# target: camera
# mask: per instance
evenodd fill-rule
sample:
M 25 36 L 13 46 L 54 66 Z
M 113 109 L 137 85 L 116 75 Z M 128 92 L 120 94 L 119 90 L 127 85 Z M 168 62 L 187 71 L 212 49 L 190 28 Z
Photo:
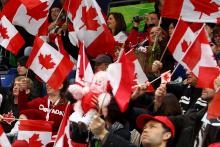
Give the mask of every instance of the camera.
M 144 20 L 146 18 L 143 16 L 134 16 L 133 19 L 134 22 L 139 22 Z

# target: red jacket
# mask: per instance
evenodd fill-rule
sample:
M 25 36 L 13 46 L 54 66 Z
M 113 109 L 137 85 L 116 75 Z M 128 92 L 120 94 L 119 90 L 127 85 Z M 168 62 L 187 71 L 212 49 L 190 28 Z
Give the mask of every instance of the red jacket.
M 57 105 L 52 105 L 51 101 L 50 104 L 50 109 L 48 109 L 48 96 L 43 97 L 41 98 L 37 98 L 29 102 L 28 103 L 27 95 L 23 94 L 21 94 L 18 98 L 18 105 L 20 112 L 20 114 L 24 114 L 25 115 L 30 119 L 42 120 L 46 120 L 46 116 L 48 112 L 48 110 L 50 111 L 49 116 L 49 121 L 53 121 L 54 122 L 53 127 L 53 132 L 57 132 L 58 130 L 64 114 L 65 109 L 67 104 L 65 100 L 66 99 L 61 98 Z

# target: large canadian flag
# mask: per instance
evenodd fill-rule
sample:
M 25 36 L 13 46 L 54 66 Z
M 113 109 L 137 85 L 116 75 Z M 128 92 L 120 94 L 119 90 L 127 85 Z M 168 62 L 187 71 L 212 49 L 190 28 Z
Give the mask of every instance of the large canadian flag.
M 3 129 L 1 125 L 0 126 L 0 146 L 3 147 L 11 147 L 11 145 Z
M 19 50 L 25 43 L 24 39 L 22 37 L 16 29 L 6 17 L 0 13 L 0 45 L 14 54 L 17 55 L 17 54 Z
M 36 37 L 35 40 L 32 51 L 27 62 L 27 67 L 28 67 L 33 70 L 33 72 L 39 76 L 43 81 L 49 84 L 52 88 L 57 89 L 58 89 L 72 69 L 74 65 L 74 63 L 70 61 L 70 59 L 61 54 L 61 53 L 45 42 L 38 37 Z
M 127 108 L 131 97 L 132 91 L 132 87 L 134 84 L 135 74 L 135 69 L 134 65 L 126 56 L 124 52 L 123 53 L 118 63 L 116 63 L 110 64 L 107 70 L 109 81 L 110 79 L 110 85 L 111 85 L 113 90 L 112 91 L 115 97 L 117 103 L 121 111 L 121 112 L 125 112 Z
M 203 22 L 220 23 L 220 1 L 218 0 L 165 0 L 162 12 L 162 16 L 165 17 L 177 19 L 180 17 L 184 20 L 186 21 L 193 22 Z
M 80 83 L 82 85 L 91 83 L 94 75 L 91 65 L 89 61 L 85 52 L 84 43 L 80 43 L 80 48 L 78 56 L 77 65 L 76 75 L 75 80 L 76 83 Z
M 174 59 L 179 62 L 182 63 L 182 60 L 181 60 L 188 48 L 194 41 L 196 37 L 198 30 L 200 30 L 202 26 L 202 24 L 196 24 L 198 25 L 191 24 L 187 22 L 185 22 L 182 20 L 180 18 L 175 28 L 174 32 L 171 37 L 167 45 L 167 46 L 169 50 L 173 55 Z
M 212 50 L 209 44 L 209 42 L 206 35 L 205 29 L 203 28 L 198 35 L 191 46 L 191 47 L 188 48 L 186 53 L 182 59 L 183 65 L 192 71 L 198 78 L 198 82 L 197 86 L 203 88 L 214 88 L 214 80 L 220 73 L 220 71 L 216 61 Z
M 74 36 L 70 38 L 77 38 L 82 42 L 84 41 L 86 49 L 86 51 L 90 57 L 95 57 L 100 54 L 106 53 L 112 55 L 114 55 L 114 46 L 115 42 L 113 37 L 107 26 L 103 16 L 100 8 L 95 0 L 66 0 L 64 4 L 64 8 L 67 12 L 68 16 L 72 22 L 75 33 L 69 33 L 78 37 Z
M 18 140 L 26 140 L 29 144 L 29 146 L 45 146 L 51 141 L 52 131 L 52 126 L 53 122 L 49 121 L 37 120 L 20 120 L 18 135 Z
M 49 8 L 50 8 L 54 1 L 55 0 L 30 0 L 32 1 L 26 0 L 9 0 L 2 10 L 3 14 L 12 22 L 12 24 L 20 26 L 24 28 L 28 32 L 33 35 L 40 34 L 38 35 L 46 34 L 48 31 L 48 24 L 47 20 L 49 12 Z

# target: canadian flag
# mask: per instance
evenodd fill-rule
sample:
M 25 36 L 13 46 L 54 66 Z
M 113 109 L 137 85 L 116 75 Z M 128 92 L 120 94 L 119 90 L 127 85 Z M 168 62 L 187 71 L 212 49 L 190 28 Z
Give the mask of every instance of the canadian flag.
M 215 78 L 220 74 L 218 66 L 213 53 L 206 35 L 205 29 L 203 28 L 200 32 L 195 40 L 191 46 L 191 47 L 188 48 L 186 53 L 182 59 L 183 65 L 184 66 L 191 70 L 198 78 L 198 82 L 197 86 L 203 88 L 214 88 L 214 87 L 213 83 Z
M 100 54 L 107 54 L 114 55 L 114 46 L 115 42 L 113 37 L 111 33 L 107 27 L 106 23 L 104 19 L 100 8 L 95 0 L 66 0 L 64 4 L 64 8 L 67 12 L 68 16 L 72 22 L 75 33 L 71 33 L 69 34 L 77 35 L 72 37 L 74 39 L 78 38 L 80 41 L 85 43 L 86 51 L 91 57 L 95 57 Z
M 3 129 L 1 125 L 0 126 L 0 146 L 3 147 L 11 147 L 11 145 Z
M 165 0 L 162 12 L 162 16 L 165 17 L 177 19 L 180 17 L 184 20 L 186 21 L 193 22 L 205 22 L 216 23 L 220 23 L 220 1 L 216 0 L 215 1 L 207 0 Z
M 174 32 L 171 37 L 171 38 L 168 43 L 167 46 L 170 52 L 172 53 L 175 60 L 181 63 L 181 59 L 184 55 L 189 46 L 193 43 L 196 37 L 197 31 L 201 29 L 202 25 L 203 24 L 196 25 L 185 22 L 182 20 L 180 18 L 175 28 Z
M 39 76 L 43 81 L 49 84 L 52 88 L 57 89 L 58 89 L 61 84 L 62 84 L 64 80 L 72 69 L 74 65 L 74 63 L 70 61 L 70 59 L 66 57 L 59 52 L 51 46 L 42 40 L 38 37 L 36 37 L 35 40 L 32 51 L 28 59 L 27 63 L 27 67 L 28 67 L 33 70 L 33 72 Z
M 126 53 L 126 57 L 132 62 L 134 63 L 135 71 L 134 69 L 135 74 L 134 72 L 135 76 L 134 77 L 135 79 L 134 84 L 136 85 L 140 85 L 146 83 L 150 82 L 149 81 L 145 73 L 144 73 L 142 68 L 135 54 L 133 49 L 132 49 Z M 152 85 L 153 84 L 150 84 L 147 89 L 147 92 L 153 92 L 155 91 Z
M 0 13 L 0 42 L 1 46 L 2 46 L 14 54 L 17 55 L 17 54 L 19 50 L 25 43 L 24 39 L 22 37 L 16 29 L 5 16 Z
M 163 83 L 161 84 L 168 83 L 171 81 L 171 71 L 169 71 L 171 70 L 167 71 L 161 74 L 161 83 Z
M 26 0 L 9 0 L 2 10 L 3 14 L 12 22 L 12 24 L 20 26 L 24 28 L 28 32 L 33 35 L 40 34 L 38 35 L 47 34 L 48 30 L 48 24 L 47 20 L 49 12 L 49 8 L 50 8 L 54 1 L 55 0 L 30 0 L 32 1 Z
M 26 140 L 29 144 L 29 146 L 45 146 L 51 141 L 52 131 L 52 126 L 53 122 L 49 121 L 37 120 L 20 120 L 18 135 L 18 140 Z
M 70 116 L 73 110 L 73 107 L 69 102 L 66 107 L 64 115 L 61 123 L 60 126 L 59 130 L 57 134 L 57 138 L 55 142 L 54 147 L 72 147 L 70 136 L 69 120 L 69 116 Z
M 134 77 L 135 69 L 134 65 L 126 56 L 124 52 L 123 52 L 121 57 L 118 63 L 116 63 L 110 64 L 107 70 L 109 81 L 110 79 L 110 85 L 111 85 L 113 89 L 112 91 L 115 97 L 117 103 L 121 111 L 121 112 L 125 112 L 127 108 L 131 97 L 132 91 L 132 86 L 134 85 L 133 80 L 135 79 Z
M 84 85 L 86 82 L 87 84 L 91 83 L 94 75 L 91 65 L 89 61 L 85 52 L 84 43 L 81 43 L 80 41 L 80 48 L 78 56 L 77 65 L 76 75 L 75 80 L 76 83 L 81 83 L 79 84 Z

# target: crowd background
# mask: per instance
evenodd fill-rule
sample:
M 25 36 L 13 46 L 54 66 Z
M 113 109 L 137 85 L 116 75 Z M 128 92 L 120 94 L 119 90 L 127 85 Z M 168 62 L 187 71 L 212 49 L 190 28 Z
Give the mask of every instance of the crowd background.
M 206 88 L 202 89 L 197 87 L 197 79 L 192 72 L 179 66 L 174 74 L 170 83 L 162 85 L 160 79 L 152 84 L 156 92 L 146 92 L 147 85 L 138 86 L 133 92 L 128 108 L 124 113 L 121 112 L 113 96 L 108 106 L 102 109 L 99 115 L 95 116 L 89 126 L 82 123 L 70 122 L 70 132 L 72 141 L 82 144 L 89 144 L 92 146 L 153 146 L 200 147 L 206 147 L 211 144 L 220 142 L 220 128 L 201 121 L 214 97 L 217 93 L 220 87 L 220 76 L 215 81 L 215 89 Z M 1 47 L 0 57 L 0 71 L 2 75 L 13 75 L 8 77 L 8 83 L 1 83 L 0 117 L 3 128 L 12 143 L 16 140 L 16 136 L 18 132 L 19 121 L 15 121 L 11 124 L 6 123 L 3 119 L 4 115 L 12 112 L 15 118 L 54 121 L 53 130 L 53 135 L 57 134 L 68 100 L 72 103 L 73 107 L 76 101 L 73 97 L 67 90 L 68 85 L 73 83 L 75 75 L 72 72 L 59 88 L 55 90 L 45 83 L 39 77 L 26 67 L 26 63 L 30 54 L 35 37 L 27 33 L 22 27 L 15 26 L 24 38 L 26 43 L 16 56 Z M 143 17 L 136 17 L 132 20 L 133 26 L 131 31 L 127 32 L 124 16 L 118 12 L 108 12 L 107 5 L 109 1 L 105 1 L 99 0 L 98 2 L 106 16 L 106 22 L 108 27 L 116 42 L 115 50 L 115 56 L 118 56 L 122 47 L 127 53 L 130 49 L 134 49 L 136 55 L 144 72 L 150 81 L 160 77 L 160 74 L 168 70 L 173 70 L 177 63 L 167 49 L 161 61 L 161 57 L 174 30 L 177 20 L 167 19 L 163 18 L 160 25 L 160 13 L 163 6 L 163 0 L 155 0 L 155 11 L 147 14 Z M 67 34 L 71 27 L 71 22 L 66 20 L 65 12 L 62 9 L 62 1 L 57 0 L 50 9 L 48 33 L 47 40 L 50 45 L 57 49 L 55 42 L 56 36 L 61 36 L 64 43 L 64 47 L 74 60 L 77 61 L 79 48 L 71 43 Z M 216 24 L 211 24 L 207 23 L 205 27 L 209 41 L 219 67 L 220 64 L 220 26 Z M 110 55 L 102 55 L 90 60 L 94 72 L 105 71 L 109 65 L 115 61 Z M 48 113 L 38 108 L 47 108 L 56 110 L 60 113 Z M 94 107 L 99 110 L 95 96 L 90 107 Z M 145 23 L 144 29 L 141 33 L 139 29 L 140 21 Z M 2 6 L 4 6 L 7 0 L 2 1 Z M 157 41 L 154 40 L 157 35 Z M 162 127 L 156 123 L 162 124 Z

